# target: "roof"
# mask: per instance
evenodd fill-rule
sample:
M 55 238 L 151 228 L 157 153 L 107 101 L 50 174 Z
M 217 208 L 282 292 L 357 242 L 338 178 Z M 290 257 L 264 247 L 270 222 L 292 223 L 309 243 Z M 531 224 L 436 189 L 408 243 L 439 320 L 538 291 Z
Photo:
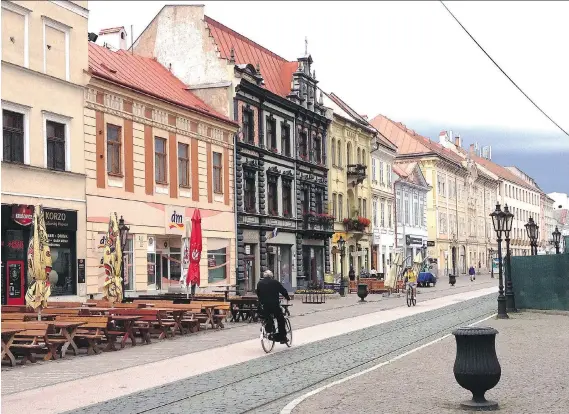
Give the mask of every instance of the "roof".
M 390 141 L 397 146 L 397 152 L 401 155 L 420 155 L 435 154 L 453 163 L 462 165 L 464 158 L 439 144 L 434 142 L 427 138 L 418 134 L 413 130 L 409 129 L 403 124 L 399 122 L 395 122 L 388 118 L 382 115 L 378 115 L 371 120 L 371 124 Z
M 392 165 L 392 169 L 402 180 L 420 187 L 428 188 L 430 187 L 426 181 L 422 172 L 418 166 L 417 162 L 397 162 Z
M 502 179 L 515 183 L 515 184 L 525 188 L 542 193 L 540 189 L 525 181 L 525 180 L 518 176 L 508 169 L 482 157 L 472 154 L 472 158 L 476 163 L 480 164 L 487 169 Z
M 102 29 L 99 31 L 99 35 L 115 33 L 122 31 L 120 30 L 125 30 L 123 25 L 122 27 L 117 27 Z
M 122 50 L 114 52 L 104 47 L 89 42 L 89 68 L 93 76 L 105 79 L 150 95 L 163 100 L 235 125 L 230 119 L 212 109 L 194 94 L 186 89 L 186 85 L 163 66 L 153 59 L 144 57 Z
M 238 33 L 208 16 L 205 16 L 204 19 L 208 26 L 220 53 L 220 57 L 227 59 L 231 58 L 231 50 L 234 50 L 233 54 L 236 64 L 251 64 L 256 67 L 258 63 L 260 68 L 260 72 L 265 82 L 266 89 L 280 96 L 285 98 L 289 95 L 291 88 L 292 75 L 298 69 L 298 62 L 294 61 L 290 62 L 248 38 Z

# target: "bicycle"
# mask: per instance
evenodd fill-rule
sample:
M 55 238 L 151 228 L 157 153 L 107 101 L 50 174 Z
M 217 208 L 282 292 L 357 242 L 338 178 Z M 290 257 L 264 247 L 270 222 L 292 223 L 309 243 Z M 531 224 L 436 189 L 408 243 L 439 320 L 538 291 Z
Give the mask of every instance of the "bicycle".
M 275 342 L 274 339 L 274 335 L 278 333 L 278 325 L 275 317 L 273 315 L 273 327 L 275 332 L 270 333 L 266 331 L 266 321 L 264 317 L 261 317 L 261 327 L 260 329 L 261 333 L 260 338 L 262 347 L 265 353 L 270 353 L 274 347 Z M 289 318 L 285 315 L 286 337 L 287 341 L 286 346 L 290 348 L 292 345 L 292 329 Z M 264 314 L 263 312 L 260 312 L 260 316 Z M 286 314 L 284 310 L 282 314 Z
M 415 294 L 416 288 L 411 286 L 408 281 L 407 283 L 406 292 L 406 299 L 407 305 L 408 307 L 415 306 L 416 306 L 416 298 Z

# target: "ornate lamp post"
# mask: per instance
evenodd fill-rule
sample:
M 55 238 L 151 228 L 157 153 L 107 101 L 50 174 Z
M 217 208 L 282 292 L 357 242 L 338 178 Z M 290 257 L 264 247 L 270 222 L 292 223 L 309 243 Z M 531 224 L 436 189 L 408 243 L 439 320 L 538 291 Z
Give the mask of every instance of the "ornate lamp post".
M 553 238 L 553 244 L 555 245 L 556 253 L 556 254 L 560 254 L 560 243 L 561 233 L 558 229 L 558 226 L 556 226 L 555 230 L 552 234 Z
M 340 265 L 341 280 L 340 283 L 340 294 L 343 298 L 345 296 L 345 292 L 344 271 L 344 267 L 343 262 L 344 264 L 345 244 L 345 240 L 340 236 L 338 243 L 341 258 Z
M 123 298 L 123 302 L 125 297 L 125 288 L 124 265 L 125 259 L 124 252 L 128 238 L 130 227 L 125 225 L 125 222 L 121 214 L 118 225 L 119 229 L 119 233 L 121 245 L 121 251 L 123 255 L 121 266 L 121 271 Z
M 511 276 L 511 262 L 510 239 L 514 215 L 510 212 L 507 203 L 504 207 L 503 215 L 504 217 L 504 232 L 506 244 L 506 256 L 507 272 L 505 273 L 506 279 L 505 295 L 506 297 L 506 306 L 507 312 L 516 312 L 515 302 L 515 298 L 513 290 L 513 286 Z
M 526 231 L 529 239 L 530 239 L 530 243 L 531 255 L 537 255 L 537 244 L 536 242 L 537 238 L 537 234 L 539 226 L 537 226 L 532 217 L 530 217 L 527 224 L 525 224 Z
M 498 313 L 497 317 L 500 319 L 507 319 L 508 317 L 506 310 L 506 299 L 504 295 L 503 273 L 502 268 L 502 251 L 501 249 L 502 237 L 504 230 L 504 225 L 505 219 L 504 212 L 502 211 L 499 203 L 497 203 L 496 208 L 494 212 L 489 215 L 492 219 L 493 227 L 496 233 L 498 246 L 499 274 L 499 284 L 498 307 Z
M 489 248 L 488 251 L 489 258 L 491 270 L 491 278 L 494 278 L 494 274 L 493 263 L 494 254 L 496 253 L 493 248 Z

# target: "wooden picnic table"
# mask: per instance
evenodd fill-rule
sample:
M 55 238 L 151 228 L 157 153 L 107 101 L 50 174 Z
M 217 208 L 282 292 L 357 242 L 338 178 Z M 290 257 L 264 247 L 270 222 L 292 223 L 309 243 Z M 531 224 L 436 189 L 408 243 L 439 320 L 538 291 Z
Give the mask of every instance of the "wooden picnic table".
M 127 340 L 130 339 L 132 346 L 136 346 L 136 341 L 134 332 L 133 328 L 134 322 L 142 318 L 141 316 L 127 315 L 111 315 L 110 317 L 112 322 L 119 322 L 123 325 L 124 333 L 123 337 L 121 341 L 121 348 L 124 348 Z
M 175 330 L 179 330 L 182 335 L 186 334 L 185 333 L 182 326 L 182 320 L 184 315 L 187 310 L 186 309 L 170 308 L 166 307 L 162 308 L 162 307 L 158 308 L 154 307 L 153 310 L 161 311 L 163 312 L 170 313 L 172 314 L 172 318 L 176 324 L 175 329 Z
M 84 302 L 83 304 L 82 302 L 82 307 L 96 307 L 97 305 L 96 303 L 92 302 Z
M 223 293 L 224 295 L 224 300 L 226 303 L 229 299 L 229 293 L 237 293 L 237 289 L 230 289 L 229 288 L 225 289 L 213 290 L 214 293 Z
M 67 341 L 63 345 L 61 349 L 61 357 L 64 358 L 68 348 L 71 346 L 73 350 L 74 356 L 78 355 L 79 350 L 74 340 L 78 327 L 85 324 L 82 322 L 73 322 L 59 321 L 55 320 L 53 323 L 54 328 L 59 329 L 60 333 Z
M 10 350 L 10 347 L 15 337 L 18 333 L 23 331 L 23 329 L 19 329 L 1 328 L 1 361 L 7 356 L 11 367 L 16 366 L 16 360 L 14 356 Z
M 102 315 L 107 314 L 112 310 L 116 308 L 100 307 L 80 307 L 78 308 L 72 308 L 74 309 L 78 309 L 82 315 Z
M 242 297 L 240 298 L 235 298 L 230 300 L 231 313 L 232 315 L 231 322 L 238 322 L 240 318 L 244 320 L 249 322 L 257 320 L 258 306 L 259 302 L 257 297 Z

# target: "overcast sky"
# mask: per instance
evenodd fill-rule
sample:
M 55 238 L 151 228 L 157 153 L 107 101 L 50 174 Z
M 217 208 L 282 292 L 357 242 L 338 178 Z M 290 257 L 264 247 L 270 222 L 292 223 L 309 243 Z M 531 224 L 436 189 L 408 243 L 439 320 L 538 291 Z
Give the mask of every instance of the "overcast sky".
M 460 132 L 465 143 L 476 141 L 493 146 L 494 159 L 508 155 L 508 163 L 516 163 L 515 153 L 519 153 L 520 167 L 536 178 L 544 190 L 569 192 L 569 180 L 551 176 L 551 165 L 528 162 L 527 151 L 541 152 L 540 159 L 546 159 L 548 153 L 569 165 L 569 138 L 548 121 L 499 71 L 463 31 L 439 2 L 213 2 L 205 1 L 206 14 L 289 60 L 296 60 L 304 51 L 304 37 L 308 37 L 308 46 L 321 87 L 340 96 L 358 111 L 371 117 L 381 113 L 437 140 L 438 131 L 448 129 Z M 494 59 L 538 105 L 569 132 L 569 57 L 567 45 L 569 38 L 569 2 L 446 2 L 447 6 Z M 174 2 L 90 1 L 89 30 L 97 32 L 103 28 L 124 25 L 128 32 L 133 24 L 135 39 L 163 6 Z

